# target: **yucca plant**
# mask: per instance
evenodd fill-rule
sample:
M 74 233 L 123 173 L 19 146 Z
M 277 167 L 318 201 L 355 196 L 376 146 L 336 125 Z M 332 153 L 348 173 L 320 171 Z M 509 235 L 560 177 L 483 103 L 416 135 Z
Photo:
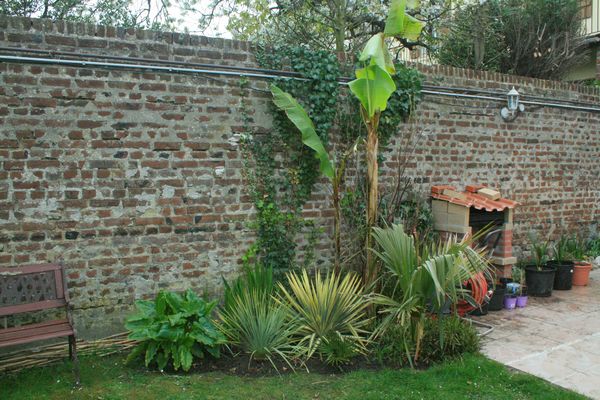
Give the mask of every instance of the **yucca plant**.
M 289 317 L 288 308 L 274 300 L 273 269 L 257 264 L 253 266 L 245 265 L 245 273 L 230 284 L 224 279 L 225 293 L 224 303 L 219 312 L 220 320 L 219 327 L 230 343 L 249 355 L 251 360 L 268 360 L 276 370 L 277 368 L 273 358 L 280 357 L 291 367 L 290 358 L 294 352 L 296 325 Z
M 281 294 L 278 299 L 279 304 L 288 306 L 291 314 L 298 324 L 298 332 L 299 338 L 297 346 L 299 356 L 307 359 L 317 353 L 328 362 L 335 364 L 343 363 L 356 354 L 365 352 L 369 333 L 366 329 L 368 321 L 365 310 L 370 302 L 363 296 L 361 283 L 359 277 L 350 273 L 342 277 L 335 272 L 327 274 L 324 278 L 319 274 L 310 278 L 305 270 L 299 274 L 288 272 L 289 290 L 279 283 Z
M 296 324 L 288 318 L 288 309 L 283 305 L 276 303 L 269 293 L 249 289 L 241 292 L 230 300 L 230 307 L 225 308 L 220 311 L 220 328 L 231 344 L 235 345 L 250 356 L 250 360 L 268 360 L 276 370 L 277 368 L 273 358 L 278 356 L 283 360 L 293 369 L 290 359 L 294 352 L 294 335 L 296 331 Z
M 473 239 L 460 242 L 453 239 L 427 246 L 417 246 L 413 237 L 404 232 L 402 225 L 394 225 L 388 228 L 374 228 L 373 236 L 380 249 L 374 252 L 382 262 L 386 270 L 382 278 L 392 285 L 388 294 L 377 293 L 372 295 L 373 302 L 379 306 L 379 313 L 383 318 L 373 335 L 378 336 L 392 326 L 397 326 L 407 331 L 401 336 L 406 338 L 404 345 L 408 360 L 413 365 L 419 358 L 420 347 L 424 334 L 424 328 L 426 320 L 430 314 L 441 314 L 448 305 L 464 300 L 476 306 L 475 302 L 463 285 L 471 278 L 480 273 L 489 274 L 489 265 L 481 253 L 470 246 Z

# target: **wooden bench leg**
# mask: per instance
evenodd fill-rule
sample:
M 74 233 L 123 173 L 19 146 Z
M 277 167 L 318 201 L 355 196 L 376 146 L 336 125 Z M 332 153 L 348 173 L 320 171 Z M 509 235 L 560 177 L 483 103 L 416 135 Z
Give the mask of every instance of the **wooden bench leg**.
M 76 343 L 76 339 L 74 335 L 70 335 L 72 336 L 69 336 L 69 356 L 71 360 L 73 363 L 73 370 L 75 377 L 75 386 L 79 386 L 80 384 L 80 372 L 79 363 L 77 355 Z

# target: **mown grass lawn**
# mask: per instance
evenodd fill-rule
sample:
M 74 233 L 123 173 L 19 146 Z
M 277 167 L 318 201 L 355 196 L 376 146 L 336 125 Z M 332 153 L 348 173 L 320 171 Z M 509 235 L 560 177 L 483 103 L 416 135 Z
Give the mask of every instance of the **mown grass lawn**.
M 20 373 L 0 377 L 0 399 L 136 399 L 240 399 L 244 400 L 259 399 L 432 399 L 584 399 L 577 394 L 563 390 L 531 376 L 510 371 L 501 365 L 480 355 L 469 355 L 463 359 L 436 366 L 424 371 L 398 370 L 367 370 L 331 375 L 301 372 L 279 376 L 261 377 L 238 377 L 219 372 L 180 374 L 162 374 L 158 372 L 147 372 L 140 368 L 123 366 L 124 356 L 113 356 L 104 358 L 88 357 L 81 360 L 83 386 L 77 390 L 71 389 L 73 378 L 69 363 L 29 370 Z

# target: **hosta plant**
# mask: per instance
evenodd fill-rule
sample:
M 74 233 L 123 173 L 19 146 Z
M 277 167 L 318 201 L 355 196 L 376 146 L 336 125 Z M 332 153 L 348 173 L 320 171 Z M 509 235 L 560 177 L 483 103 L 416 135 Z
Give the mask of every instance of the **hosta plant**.
M 172 292 L 161 291 L 154 301 L 140 300 L 136 302 L 138 313 L 128 318 L 125 326 L 130 331 L 129 338 L 138 341 L 137 345 L 129 356 L 128 362 L 143 355 L 147 367 L 155 363 L 163 371 L 171 360 L 174 370 L 181 368 L 186 372 L 191 368 L 194 357 L 201 358 L 208 354 L 219 358 L 219 347 L 227 341 L 222 333 L 216 329 L 211 318 L 211 314 L 217 302 L 206 302 L 192 291 L 188 290 L 182 295 Z
M 278 300 L 280 304 L 285 305 L 290 308 L 290 313 L 298 324 L 298 339 L 297 350 L 299 355 L 308 358 L 317 353 L 331 364 L 339 364 L 347 361 L 356 354 L 365 352 L 369 334 L 366 328 L 369 322 L 366 316 L 366 309 L 369 303 L 363 295 L 360 279 L 356 275 L 349 273 L 342 277 L 334 272 L 323 277 L 319 274 L 310 278 L 305 269 L 301 274 L 288 273 L 289 289 L 279 284 L 281 294 Z

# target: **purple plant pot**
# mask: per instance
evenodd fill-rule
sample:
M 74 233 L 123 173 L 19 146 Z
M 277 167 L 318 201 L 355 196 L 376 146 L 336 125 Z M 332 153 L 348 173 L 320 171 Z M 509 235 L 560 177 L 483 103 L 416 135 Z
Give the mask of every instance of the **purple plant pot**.
M 506 296 L 504 300 L 504 305 L 505 309 L 509 309 L 510 310 L 515 309 L 517 301 L 517 299 L 516 297 Z
M 527 304 L 528 296 L 518 296 L 516 299 L 516 306 L 520 308 L 522 308 L 526 306 Z

